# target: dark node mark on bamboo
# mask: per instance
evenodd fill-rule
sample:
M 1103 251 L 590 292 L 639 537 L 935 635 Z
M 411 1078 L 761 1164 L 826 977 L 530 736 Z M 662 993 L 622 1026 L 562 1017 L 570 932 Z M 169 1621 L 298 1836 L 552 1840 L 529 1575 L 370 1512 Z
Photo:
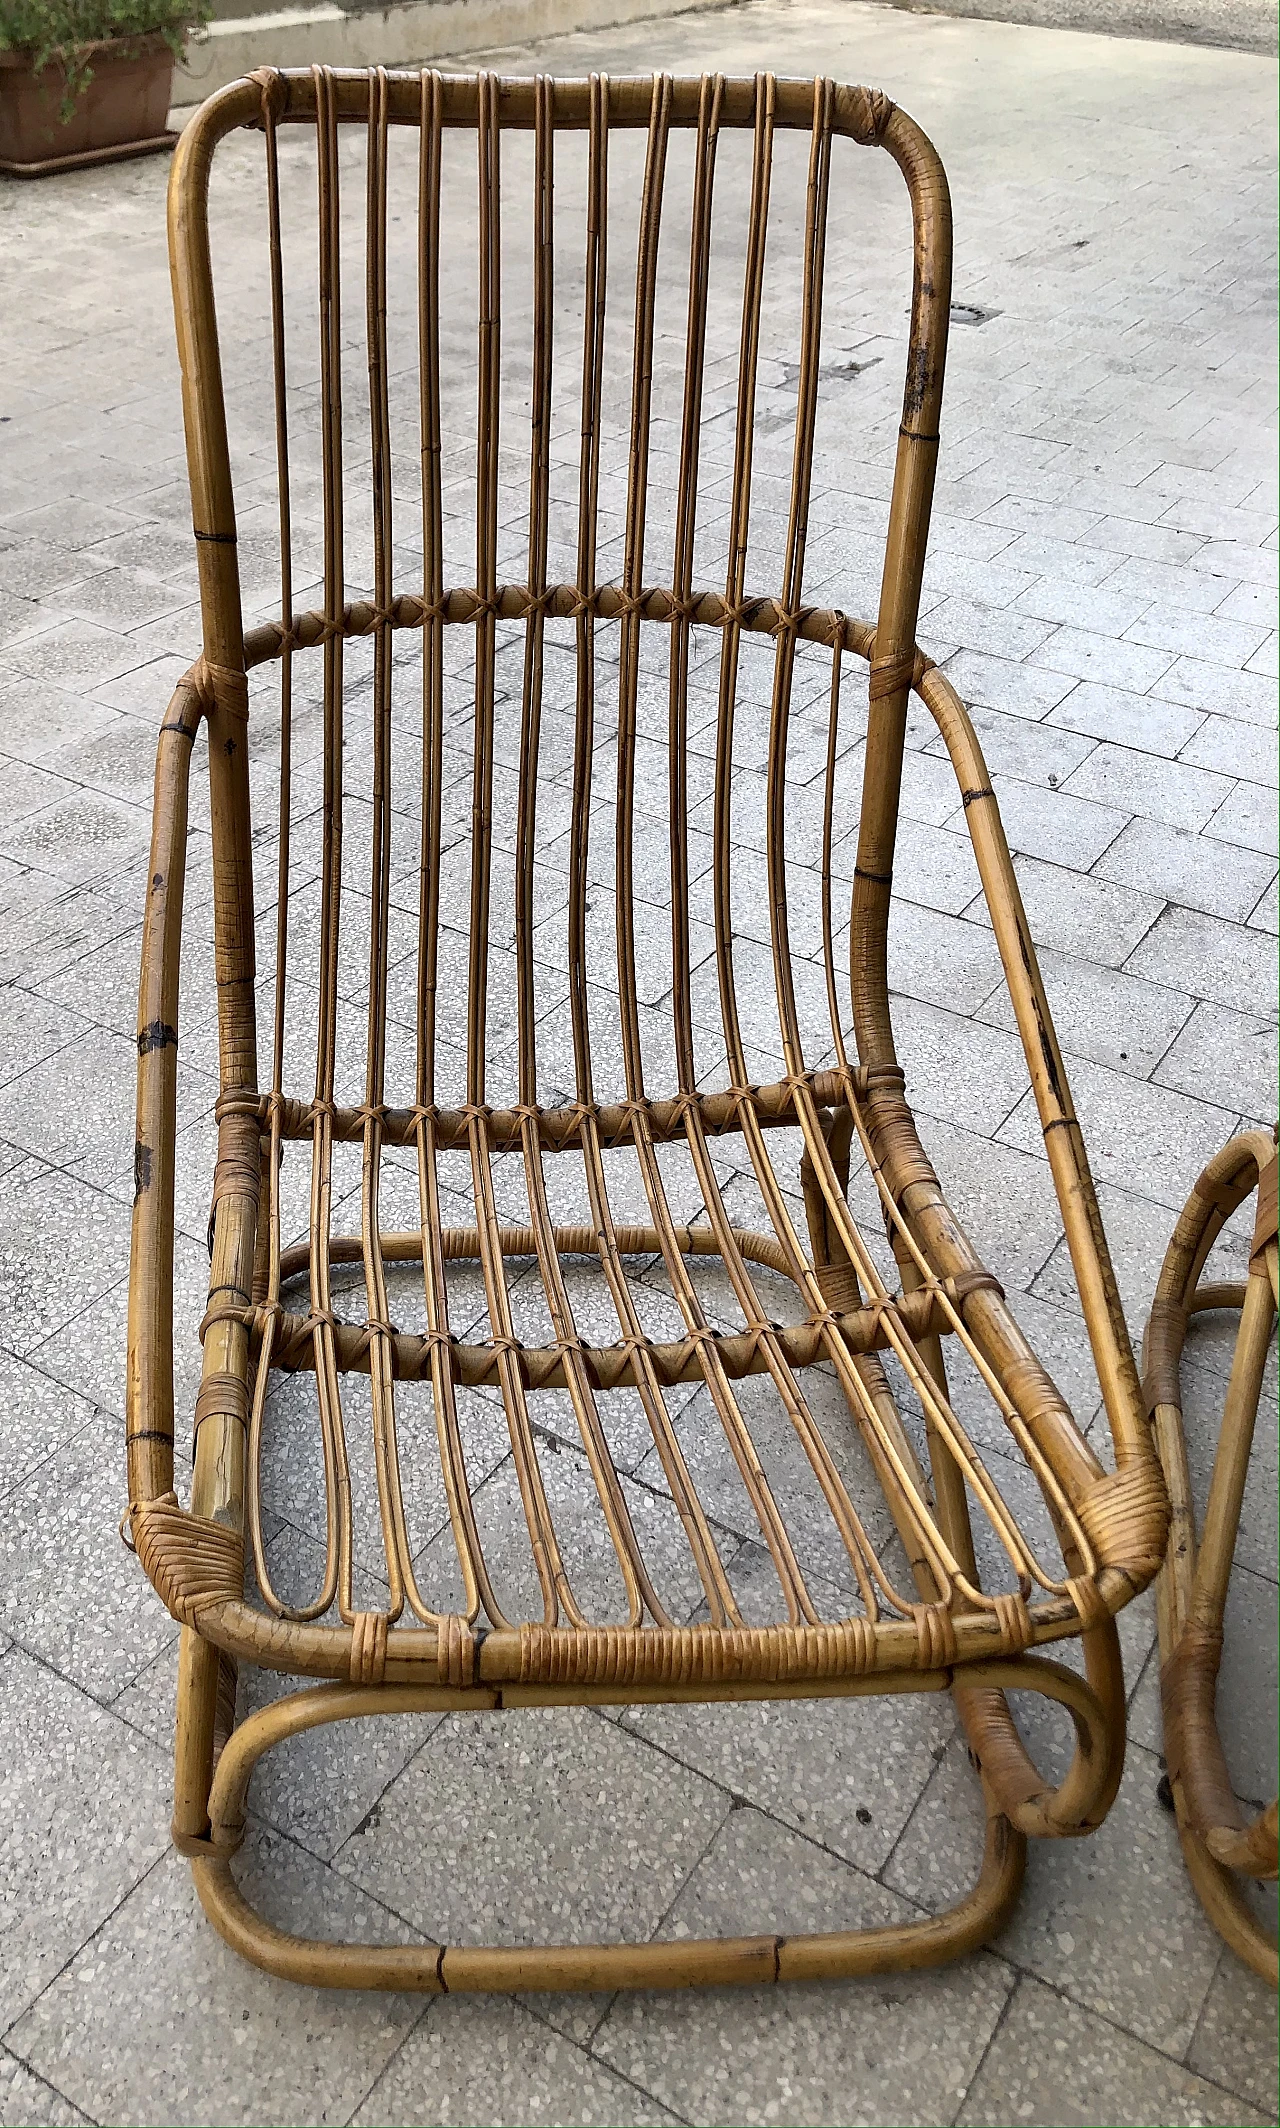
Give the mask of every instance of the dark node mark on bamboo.
M 134 1155 L 134 1166 L 135 1202 L 150 1188 L 153 1169 L 153 1157 L 152 1148 L 139 1139 L 135 1144 Z
M 233 532 L 224 532 L 204 531 L 193 527 L 195 540 L 200 543 L 232 545 L 237 545 L 237 534 Z
M 1042 1019 L 1038 1013 L 1037 1021 L 1041 1052 L 1045 1067 L 1055 1099 L 1063 1103 L 1063 1094 L 1055 1048 Z
M 137 1040 L 138 1055 L 144 1056 L 167 1047 L 177 1047 L 178 1037 L 176 1028 L 158 1019 L 151 1022 L 138 1033 Z
M 994 799 L 994 793 L 990 786 L 985 786 L 974 789 L 967 789 L 962 792 L 963 803 L 966 809 L 972 804 L 982 799 Z
M 880 873 L 872 871 L 859 865 L 855 865 L 854 872 L 854 877 L 871 883 L 883 885 L 887 887 L 892 887 L 892 872 L 886 873 Z
M 924 406 L 929 386 L 930 373 L 929 352 L 924 342 L 911 346 L 908 357 L 903 406 L 903 423 L 909 425 L 918 417 Z

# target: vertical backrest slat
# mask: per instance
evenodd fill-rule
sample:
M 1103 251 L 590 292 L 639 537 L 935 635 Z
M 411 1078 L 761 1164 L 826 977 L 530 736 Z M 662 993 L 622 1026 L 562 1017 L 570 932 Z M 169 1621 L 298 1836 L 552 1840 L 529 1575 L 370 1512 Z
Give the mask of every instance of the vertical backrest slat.
M 548 77 L 536 78 L 533 264 L 533 325 L 530 403 L 530 458 L 527 581 L 533 604 L 526 619 L 522 690 L 520 773 L 516 830 L 515 931 L 518 985 L 518 1079 L 520 1103 L 531 1104 L 537 1100 L 536 1009 L 533 954 L 534 880 L 542 704 L 547 571 L 554 314 L 554 143 L 552 90 Z
M 261 1478 L 266 1396 L 270 1382 L 280 1304 L 282 1239 L 280 1197 L 282 1152 L 280 1105 L 284 1091 L 290 853 L 291 841 L 293 624 L 292 521 L 282 234 L 277 116 L 273 98 L 263 97 L 271 307 L 272 371 L 279 505 L 282 647 L 281 660 L 279 839 L 277 883 L 275 991 L 271 1077 L 272 1097 L 266 1201 L 267 1231 L 265 1304 L 266 1324 L 255 1374 L 247 1453 L 247 1520 L 258 1588 L 270 1610 L 299 1621 L 324 1615 L 338 1590 L 339 1515 L 330 1440 L 322 1428 L 325 1475 L 325 1562 L 319 1591 L 307 1606 L 286 1606 L 277 1595 L 268 1566 L 261 1514 Z
M 672 100 L 672 78 L 655 74 L 639 217 L 627 496 L 622 586 L 626 602 L 621 619 L 616 804 L 616 917 L 619 1000 L 627 1094 L 632 1102 L 643 1099 L 643 1074 L 635 978 L 634 912 L 632 891 L 634 786 L 641 619 L 638 605 L 643 576 L 659 242 Z
M 484 1120 L 490 869 L 491 865 L 496 621 L 495 612 L 501 359 L 500 227 L 501 139 L 497 77 L 483 73 L 478 80 L 479 270 L 476 557 L 477 590 L 483 603 L 476 625 L 475 735 L 471 853 L 472 877 L 466 1074 L 469 1136 L 479 1248 L 500 1383 L 532 1553 L 541 1588 L 546 1624 L 556 1624 L 562 1610 L 573 1624 L 586 1623 L 568 1584 L 543 1484 L 517 1352 L 488 1139 Z
M 709 292 L 714 172 L 724 91 L 724 76 L 703 79 L 696 142 L 690 242 L 689 291 L 680 455 L 677 485 L 672 587 L 677 606 L 670 630 L 668 750 L 674 1036 L 679 1086 L 691 1093 L 696 1080 L 691 1018 L 688 835 L 688 699 L 691 624 L 687 607 L 693 584 L 702 406 Z
M 807 193 L 804 244 L 800 363 L 791 492 L 781 599 L 786 620 L 777 640 L 769 741 L 767 803 L 770 924 L 783 1054 L 789 1073 L 803 1070 L 803 1055 L 796 1013 L 786 902 L 787 797 L 786 754 L 796 642 L 794 620 L 801 603 L 812 472 L 820 361 L 823 276 L 828 205 L 834 88 L 831 80 L 821 79 L 814 84 L 814 114 Z
M 310 1218 L 310 1278 L 317 1389 L 327 1468 L 332 1466 L 339 1521 L 338 1604 L 344 1618 L 353 1612 L 350 1489 L 332 1318 L 330 1269 L 333 1119 L 337 1033 L 343 789 L 343 610 L 344 602 L 341 336 L 341 258 L 338 123 L 334 80 L 329 69 L 314 67 L 318 172 L 322 472 L 324 528 L 324 761 L 319 989 Z
M 587 994 L 586 908 L 592 766 L 594 749 L 595 619 L 589 603 L 595 590 L 607 283 L 609 88 L 607 76 L 593 75 L 590 81 L 584 282 L 583 364 L 580 421 L 577 562 L 576 586 L 580 604 L 575 620 L 575 739 L 569 882 L 568 969 L 577 1100 L 584 1104 L 593 1098 Z
M 450 1354 L 449 1312 L 443 1252 L 436 1122 L 436 1018 L 441 868 L 444 704 L 443 527 L 440 374 L 440 253 L 443 146 L 443 80 L 438 73 L 424 70 L 420 80 L 418 198 L 419 437 L 424 560 L 423 729 L 415 1093 L 417 1158 L 425 1307 L 430 1345 L 430 1377 L 443 1478 L 462 1583 L 462 1611 L 474 1619 L 482 1602 L 494 1625 L 506 1620 L 486 1570 L 468 1482 Z M 411 1567 L 405 1568 L 407 1598 L 420 1617 L 434 1615 L 420 1592 Z
M 385 1068 L 391 855 L 392 695 L 392 638 L 389 618 L 394 537 L 387 334 L 387 181 L 389 101 L 387 70 L 379 68 L 371 79 L 367 129 L 365 266 L 375 617 L 373 647 L 373 786 L 372 790 L 369 989 L 361 1198 L 362 1248 L 370 1339 L 370 1389 L 379 1509 L 389 1585 L 388 1616 L 397 1617 L 404 1605 L 404 1575 L 411 1549 L 405 1521 L 396 1438 L 394 1364 L 380 1226 L 380 1179 Z
M 750 513 L 755 411 L 775 127 L 776 85 L 773 75 L 756 76 L 751 193 L 746 248 L 735 417 L 735 435 L 725 596 L 729 614 L 723 630 L 718 694 L 713 823 L 713 906 L 718 984 L 730 1079 L 743 1086 L 748 1077 L 740 1030 L 733 966 L 732 853 L 733 737 L 741 627 L 737 617 L 745 592 Z

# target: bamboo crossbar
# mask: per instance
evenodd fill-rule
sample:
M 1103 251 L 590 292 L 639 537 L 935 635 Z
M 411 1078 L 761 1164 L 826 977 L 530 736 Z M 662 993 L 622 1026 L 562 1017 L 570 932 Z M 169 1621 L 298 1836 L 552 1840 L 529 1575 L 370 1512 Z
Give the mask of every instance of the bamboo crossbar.
M 406 1966 L 292 1948 L 248 1918 L 208 1819 L 213 1760 L 232 1730 L 234 1663 L 245 1660 L 371 1693 L 490 1692 L 490 1706 L 602 1693 L 699 1696 L 953 1687 L 986 1784 L 993 1832 L 974 1904 L 876 1940 L 889 1964 L 950 1955 L 1009 1906 L 1027 1834 L 1083 1833 L 1105 1813 L 1119 1777 L 1124 1707 L 1113 1615 L 1158 1569 L 1168 1512 L 1082 1142 L 985 762 L 963 703 L 914 641 L 941 417 L 952 247 L 946 177 L 925 135 L 881 93 L 817 80 L 516 80 L 316 69 L 260 72 L 209 99 L 175 151 L 169 232 L 205 640 L 161 730 L 139 1008 L 138 1173 L 130 1299 L 128 1528 L 145 1568 L 183 1628 L 175 1826 L 219 1927 L 272 1969 L 343 1979 Z M 1112 1435 L 1114 1470 L 1090 1446 L 946 1198 L 917 1131 L 891 1030 L 886 955 L 907 708 L 914 691 L 946 743 L 1011 997 Z M 915 262 L 879 608 L 873 624 L 805 596 L 818 476 L 831 483 L 827 349 L 857 152 L 880 146 L 899 168 L 910 204 Z M 207 734 L 220 1087 L 190 1508 L 175 1495 L 172 1284 L 181 947 L 191 757 Z M 238 270 L 262 314 L 270 359 L 246 372 L 239 337 L 219 343 L 210 188 L 219 142 L 243 127 L 263 134 L 264 230 L 236 230 Z M 307 1446 L 321 1478 L 314 1587 L 278 1590 L 266 1494 Z M 277 500 L 279 602 L 246 629 L 233 463 Z M 1079 1748 L 1065 1781 L 1047 1785 L 1020 1742 L 1004 1693 L 1023 1684 L 1068 1706 Z M 1004 1454 L 985 1456 L 948 1387 L 943 1348 L 956 1352 L 1004 1431 Z M 748 1554 L 768 1563 L 777 1621 L 753 1624 L 738 1577 Z M 1066 1683 L 1028 1649 L 1081 1635 L 1087 1679 Z M 864 1970 L 860 1938 L 830 1938 L 804 1970 Z M 488 1521 L 499 1468 L 525 1589 Z M 1012 1506 L 1014 1466 L 1030 1469 L 1044 1510 L 1033 1532 Z M 627 1979 L 675 1969 L 638 1953 L 589 1968 Z M 774 558 L 760 561 L 758 486 L 771 482 Z M 443 1503 L 431 1530 L 411 1512 L 425 1468 Z M 494 1953 L 487 1982 L 520 1986 L 521 1957 Z M 877 1218 L 854 1216 L 855 1166 Z M 640 1446 L 619 1455 L 623 1401 Z M 746 933 L 739 881 L 756 864 Z

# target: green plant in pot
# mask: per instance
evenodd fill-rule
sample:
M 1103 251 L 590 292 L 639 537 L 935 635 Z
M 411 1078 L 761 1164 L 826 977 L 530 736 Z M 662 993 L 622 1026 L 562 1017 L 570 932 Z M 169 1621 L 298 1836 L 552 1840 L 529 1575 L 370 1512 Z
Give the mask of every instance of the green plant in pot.
M 174 67 L 192 30 L 209 20 L 209 0 L 0 0 L 0 173 L 34 175 L 166 148 L 174 137 L 166 130 Z

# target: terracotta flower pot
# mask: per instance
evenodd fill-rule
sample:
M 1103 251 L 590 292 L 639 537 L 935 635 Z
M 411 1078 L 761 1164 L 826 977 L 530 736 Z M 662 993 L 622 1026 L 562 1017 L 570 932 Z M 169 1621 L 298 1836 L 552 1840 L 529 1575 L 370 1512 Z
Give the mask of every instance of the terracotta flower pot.
M 162 37 L 156 35 L 94 45 L 87 56 L 93 77 L 66 120 L 60 115 L 66 86 L 63 66 L 52 60 L 37 72 L 23 52 L 0 50 L 0 172 L 18 176 L 40 176 L 62 170 L 170 148 L 176 136 L 166 129 L 175 58 Z

